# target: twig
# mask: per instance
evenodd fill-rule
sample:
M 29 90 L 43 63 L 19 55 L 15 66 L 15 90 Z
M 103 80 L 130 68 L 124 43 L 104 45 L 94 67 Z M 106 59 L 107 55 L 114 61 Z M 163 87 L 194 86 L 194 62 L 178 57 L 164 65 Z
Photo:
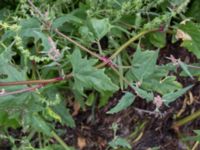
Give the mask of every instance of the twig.
M 47 84 L 56 82 L 71 78 L 72 76 L 72 74 L 69 74 L 64 77 L 59 77 L 51 79 L 41 80 L 32 80 L 22 81 L 8 82 L 0 82 L 0 86 L 9 86 L 22 85 L 37 84 Z
M 101 56 L 93 52 L 82 45 L 77 42 L 66 35 L 62 33 L 57 29 L 53 30 L 59 35 L 66 39 L 80 48 L 86 52 L 92 55 L 93 56 L 94 56 L 100 60 L 101 60 Z
M 31 0 L 28 0 L 28 2 L 31 6 L 32 7 L 33 7 L 36 12 L 40 15 L 40 17 L 44 18 L 44 16 L 38 8 L 33 4 Z
M 35 91 L 37 89 L 41 88 L 46 84 L 41 84 L 37 85 L 33 87 L 22 89 L 16 91 L 10 92 L 5 92 L 1 94 L 0 93 L 0 97 L 5 96 L 11 95 L 18 94 L 22 93 Z

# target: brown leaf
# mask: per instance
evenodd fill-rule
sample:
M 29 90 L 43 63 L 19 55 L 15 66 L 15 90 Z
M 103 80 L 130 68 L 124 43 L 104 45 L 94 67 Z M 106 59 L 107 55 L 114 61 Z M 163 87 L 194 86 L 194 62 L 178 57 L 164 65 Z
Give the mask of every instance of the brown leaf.
M 74 110 L 72 114 L 72 116 L 76 116 L 79 112 L 80 108 L 80 103 L 76 101 L 74 101 L 73 106 L 73 110 Z
M 177 39 L 182 39 L 183 41 L 188 40 L 192 40 L 191 36 L 183 31 L 179 29 L 177 29 L 176 38 Z
M 78 137 L 78 142 L 77 140 L 78 143 L 77 144 L 80 149 L 81 150 L 86 146 L 86 139 L 82 137 Z

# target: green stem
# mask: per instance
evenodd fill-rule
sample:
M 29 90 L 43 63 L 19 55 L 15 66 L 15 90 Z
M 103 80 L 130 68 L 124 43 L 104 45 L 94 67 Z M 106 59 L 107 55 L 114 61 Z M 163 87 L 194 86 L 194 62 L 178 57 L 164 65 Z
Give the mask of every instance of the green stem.
M 157 31 L 159 29 L 149 29 L 151 30 L 146 30 L 141 32 L 135 36 L 130 39 L 116 50 L 116 52 L 112 54 L 109 58 L 109 59 L 113 59 L 126 48 L 135 41 L 146 34 L 150 33 L 151 32 Z M 97 64 L 97 68 L 100 68 L 106 65 L 106 63 L 104 62 L 102 63 L 98 65 Z
M 115 53 L 110 57 L 110 59 L 114 59 L 117 55 L 131 44 L 136 40 L 143 36 L 144 35 L 151 32 L 157 31 L 159 29 L 152 29 L 150 30 L 146 30 L 141 32 L 135 36 L 130 39 L 120 47 L 119 47 Z
M 82 45 L 77 42 L 66 35 L 61 32 L 57 29 L 54 30 L 55 32 L 56 33 L 62 37 L 66 39 L 77 46 L 84 51 L 99 59 L 101 59 L 101 56 L 93 52 Z
M 54 138 L 55 138 L 57 142 L 61 144 L 65 150 L 70 150 L 72 149 L 68 146 L 67 145 L 54 131 L 51 132 L 51 133 Z
M 199 110 L 194 113 L 180 120 L 175 122 L 173 125 L 173 127 L 177 128 L 178 127 L 185 125 L 187 123 L 188 123 L 197 118 L 200 117 L 200 110 Z

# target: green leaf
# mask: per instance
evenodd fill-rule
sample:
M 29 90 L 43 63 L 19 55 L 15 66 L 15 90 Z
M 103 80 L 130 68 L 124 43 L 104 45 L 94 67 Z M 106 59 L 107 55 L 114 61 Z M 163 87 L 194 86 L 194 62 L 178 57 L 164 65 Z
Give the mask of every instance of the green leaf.
M 145 99 L 148 101 L 146 102 L 153 101 L 154 97 L 153 93 L 152 92 L 148 92 L 140 88 L 133 86 L 132 86 L 138 95 L 144 99 Z
M 191 17 L 195 19 L 199 22 L 200 22 L 200 12 L 199 14 L 200 10 L 200 6 L 199 8 L 200 4 L 200 1 L 198 0 L 193 0 L 193 2 L 192 0 L 189 8 L 188 6 L 188 9 L 186 13 L 187 17 L 190 18 Z
M 185 47 L 191 52 L 197 56 L 197 58 L 200 58 L 200 26 L 196 24 L 191 22 L 187 22 L 186 24 L 181 24 L 179 28 L 189 35 L 191 38 L 191 40 L 187 39 L 189 40 L 183 40 L 183 43 L 181 44 L 184 48 Z
M 144 79 L 148 78 L 151 74 L 152 75 L 155 70 L 156 66 L 156 63 L 158 55 L 158 51 L 151 51 L 147 50 L 143 52 L 141 50 L 137 50 L 137 51 L 134 55 L 132 62 L 132 66 L 131 71 L 138 80 L 141 81 Z
M 152 76 L 153 77 L 148 79 L 144 81 L 143 80 L 142 87 L 143 88 L 147 90 L 155 91 L 163 95 L 164 94 L 171 92 L 172 92 L 181 88 L 182 88 L 182 85 L 178 82 L 176 81 L 176 77 L 174 76 L 168 76 L 162 78 L 164 79 L 160 78 L 157 78 L 153 76 L 157 74 L 155 74 Z
M 41 132 L 49 136 L 51 136 L 51 129 L 49 125 L 44 121 L 42 117 L 37 114 L 30 114 L 30 113 L 26 115 L 25 118 L 25 124 L 30 126 L 36 130 L 36 131 Z
M 196 76 L 199 77 L 200 75 L 200 68 L 196 68 L 199 67 L 200 67 L 200 64 L 198 63 L 193 63 L 195 64 L 191 64 L 189 65 L 194 67 L 189 67 L 188 69 L 190 73 L 192 76 Z M 183 76 L 189 76 L 189 74 L 184 71 L 182 71 L 180 75 Z
M 15 54 L 15 53 L 11 51 L 11 47 L 10 47 L 6 49 L 0 54 L 0 75 L 5 77 L 1 78 L 0 77 L 0 82 L 6 82 L 19 81 L 26 80 L 26 70 L 23 70 L 19 68 L 15 65 L 11 63 L 12 56 L 16 55 Z M 13 86 L 11 87 L 4 87 L 5 90 L 16 90 L 27 86 Z
M 157 47 L 160 48 L 164 47 L 166 44 L 166 33 L 162 32 L 153 32 L 155 33 L 151 33 L 149 36 L 149 39 L 152 44 Z
M 194 86 L 192 85 L 189 86 L 184 88 L 172 93 L 170 93 L 163 95 L 162 99 L 164 100 L 165 105 L 167 105 L 172 102 L 176 100 L 177 98 L 181 96 L 186 92 Z
M 200 130 L 194 130 L 194 132 L 198 135 L 194 136 L 183 138 L 183 141 L 199 141 L 200 143 Z
M 109 98 L 113 95 L 113 93 L 108 91 L 107 93 L 107 91 L 100 94 L 100 101 L 99 99 L 100 103 L 99 101 L 99 107 L 101 107 L 105 106 L 108 102 Z
M 79 18 L 71 14 L 67 14 L 67 15 L 62 16 L 55 19 L 52 24 L 52 28 L 55 29 L 61 27 L 64 23 L 68 22 L 69 23 L 73 23 L 77 25 L 78 24 L 82 24 L 82 20 Z
M 114 139 L 110 142 L 109 141 L 109 146 L 110 146 L 115 149 L 117 149 L 119 147 L 127 148 L 131 149 L 131 146 L 126 139 L 119 137 L 117 137 Z
M 75 127 L 75 123 L 70 113 L 69 114 L 69 109 L 66 108 L 63 102 L 55 106 L 52 107 L 54 108 L 52 108 L 56 114 L 57 114 L 61 117 L 62 123 L 63 123 L 68 126 L 71 127 Z
M 99 40 L 109 32 L 111 28 L 111 26 L 109 22 L 109 19 L 107 18 L 101 19 L 93 18 L 89 20 L 89 26 L 91 30 L 92 30 L 94 34 L 96 39 Z
M 126 92 L 124 96 L 123 94 L 123 96 L 119 101 L 117 105 L 107 112 L 107 114 L 113 114 L 123 110 L 130 106 L 134 101 L 135 99 L 135 95 L 131 94 L 133 93 L 127 92 Z
M 0 111 L 0 127 L 2 127 L 6 129 L 7 128 L 12 127 L 10 128 L 15 128 L 15 130 L 18 126 L 19 128 L 19 118 L 20 116 L 15 117 L 11 117 L 11 115 L 5 111 L 1 110 L 3 111 Z
M 88 88 L 95 89 L 100 92 L 107 91 L 111 91 L 113 92 L 117 90 L 119 88 L 114 84 L 113 84 L 109 77 L 104 73 L 104 69 L 97 69 L 92 65 L 96 64 L 97 60 L 93 59 L 82 58 L 79 50 L 75 50 L 71 56 L 69 57 L 73 68 L 73 76 L 75 81 L 74 86 L 74 88 L 83 94 L 83 92 L 84 88 Z
M 181 61 L 179 61 L 179 64 L 180 66 L 187 75 L 190 76 L 191 79 L 194 79 L 188 68 L 187 64 L 186 64 Z
M 21 24 L 21 30 L 19 32 L 19 36 L 21 36 L 23 40 L 23 42 L 25 42 L 27 38 L 33 37 L 35 40 L 36 43 L 39 39 L 40 40 L 42 41 L 42 45 L 44 49 L 42 50 L 47 51 L 51 48 L 51 47 L 48 41 L 48 36 L 44 34 L 42 30 L 41 29 L 41 25 L 39 21 L 40 20 L 38 20 L 34 18 L 28 18 L 30 19 L 25 19 L 21 21 L 20 26 Z
M 101 19 L 93 18 L 92 18 L 87 20 L 86 24 L 80 27 L 79 31 L 82 37 L 88 41 L 92 42 L 94 41 L 98 41 L 104 36 L 111 30 L 111 26 L 108 18 Z
M 92 106 L 93 102 L 94 104 L 95 99 L 95 95 L 92 91 L 92 93 L 90 93 L 85 103 L 87 106 Z

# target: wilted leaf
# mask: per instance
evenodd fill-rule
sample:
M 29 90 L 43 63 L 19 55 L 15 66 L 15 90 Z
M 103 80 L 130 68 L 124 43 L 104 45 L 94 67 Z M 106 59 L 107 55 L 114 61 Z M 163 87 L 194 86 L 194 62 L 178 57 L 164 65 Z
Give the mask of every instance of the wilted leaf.
M 78 137 L 78 139 L 77 144 L 80 150 L 82 150 L 85 146 L 86 148 L 87 143 L 86 145 L 86 139 L 82 137 Z
M 176 38 L 179 39 L 184 40 L 182 41 L 188 40 L 192 40 L 191 36 L 179 29 L 177 29 Z

